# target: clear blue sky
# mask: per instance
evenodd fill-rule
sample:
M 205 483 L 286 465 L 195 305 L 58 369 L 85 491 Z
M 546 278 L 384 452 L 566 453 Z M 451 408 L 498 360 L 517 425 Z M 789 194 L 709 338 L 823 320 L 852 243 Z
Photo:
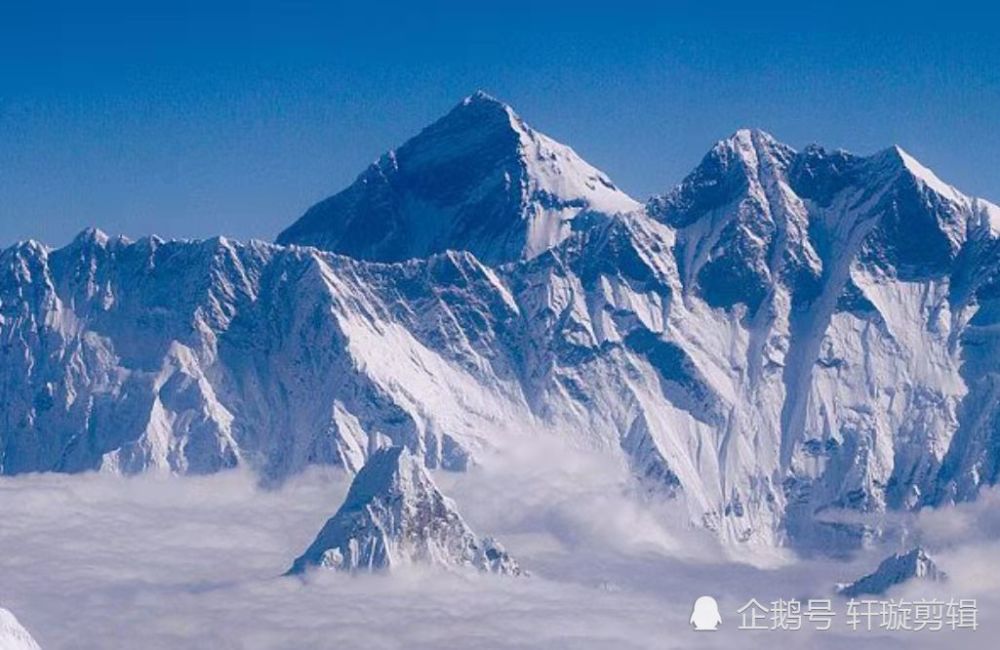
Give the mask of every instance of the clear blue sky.
M 997 13 L 955 1 L 947 3 L 819 2 L 775 3 L 582 1 L 488 2 L 308 2 L 217 4 L 184 1 L 55 3 L 0 0 L 0 247 L 30 236 L 59 246 L 88 224 L 131 236 L 204 237 L 215 234 L 270 239 L 311 204 L 345 186 L 378 154 L 400 143 L 479 87 L 512 104 L 533 126 L 570 145 L 638 199 L 668 189 L 693 167 L 714 141 L 743 126 L 760 126 L 796 148 L 812 142 L 866 153 L 898 142 L 947 181 L 972 194 L 1000 201 L 1000 44 Z

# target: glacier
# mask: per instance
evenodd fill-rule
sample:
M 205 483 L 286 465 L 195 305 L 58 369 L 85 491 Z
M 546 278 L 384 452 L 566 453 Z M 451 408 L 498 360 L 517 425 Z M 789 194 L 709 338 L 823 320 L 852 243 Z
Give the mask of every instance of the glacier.
M 887 513 L 968 500 L 998 479 L 1000 394 L 996 382 L 1000 321 L 1000 207 L 957 191 L 896 146 L 866 157 L 812 146 L 798 152 L 759 130 L 742 130 L 717 143 L 688 177 L 665 194 L 637 203 L 569 149 L 529 128 L 507 105 L 477 93 L 399 149 L 382 157 L 349 188 L 312 208 L 278 238 L 278 242 L 128 240 L 88 229 L 62 249 L 26 241 L 0 252 L 0 472 L 78 471 L 208 473 L 243 464 L 278 482 L 315 463 L 358 472 L 377 448 L 402 445 L 430 469 L 459 470 L 488 459 L 520 436 L 559 435 L 628 467 L 648 492 L 683 501 L 691 520 L 734 542 L 790 546 L 806 553 L 843 553 L 878 539 Z

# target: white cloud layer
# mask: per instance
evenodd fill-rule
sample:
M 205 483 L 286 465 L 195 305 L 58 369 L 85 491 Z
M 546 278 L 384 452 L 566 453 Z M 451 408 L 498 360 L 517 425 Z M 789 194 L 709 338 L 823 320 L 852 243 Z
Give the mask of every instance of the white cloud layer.
M 879 562 L 877 552 L 851 562 L 799 562 L 780 556 L 750 563 L 729 559 L 708 535 L 678 524 L 686 518 L 671 506 L 632 499 L 623 481 L 624 473 L 585 453 L 535 449 L 492 460 L 464 475 L 439 475 L 439 481 L 478 531 L 496 535 L 534 576 L 524 580 L 415 571 L 363 578 L 317 573 L 305 581 L 279 577 L 338 506 L 348 486 L 344 476 L 315 470 L 276 490 L 263 490 L 242 472 L 195 478 L 42 475 L 0 479 L 0 605 L 12 610 L 46 650 L 177 649 L 505 649 L 796 648 L 992 647 L 997 631 L 1000 573 L 993 565 L 1000 554 L 1000 494 L 990 493 L 978 504 L 918 516 L 919 537 L 940 549 L 940 563 L 954 578 L 932 595 L 980 598 L 981 629 L 977 632 L 853 633 L 838 625 L 828 633 L 736 631 L 735 610 L 749 599 L 828 597 L 834 582 L 856 578 Z M 724 621 L 720 633 L 694 633 L 687 622 L 693 600 L 704 593 L 718 597 Z M 911 587 L 890 595 L 925 594 L 925 587 Z

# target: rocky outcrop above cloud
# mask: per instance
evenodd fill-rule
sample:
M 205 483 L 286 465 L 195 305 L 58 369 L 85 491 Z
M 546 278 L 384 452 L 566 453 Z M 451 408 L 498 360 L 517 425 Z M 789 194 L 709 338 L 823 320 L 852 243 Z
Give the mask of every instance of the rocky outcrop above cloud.
M 855 597 L 865 595 L 883 595 L 892 587 L 914 580 L 943 581 L 948 577 L 922 548 L 918 547 L 907 552 L 894 554 L 882 561 L 875 571 L 851 583 L 838 585 L 838 593 L 847 597 Z
M 519 576 L 525 573 L 496 540 L 489 537 L 480 538 L 469 527 L 458 512 L 453 502 L 442 494 L 423 465 L 403 447 L 390 447 L 374 453 L 355 478 L 344 502 L 333 517 L 325 524 L 313 543 L 294 563 L 289 574 L 300 574 L 312 567 L 328 568 L 347 572 L 378 572 L 409 565 L 425 565 L 449 568 L 469 568 L 500 575 Z

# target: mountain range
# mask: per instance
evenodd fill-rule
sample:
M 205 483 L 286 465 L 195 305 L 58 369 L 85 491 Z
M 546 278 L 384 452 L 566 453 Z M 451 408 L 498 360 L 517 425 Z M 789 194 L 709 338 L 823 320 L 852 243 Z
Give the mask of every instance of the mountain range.
M 128 240 L 88 229 L 60 250 L 28 240 L 0 253 L 0 472 L 81 471 L 206 473 L 245 464 L 278 482 L 312 464 L 333 464 L 357 473 L 378 448 L 403 447 L 429 469 L 462 470 L 521 436 L 547 432 L 606 453 L 655 493 L 682 500 L 692 519 L 730 541 L 788 545 L 806 552 L 844 552 L 877 537 L 882 513 L 971 499 L 1000 475 L 1000 301 L 1000 207 L 959 193 L 897 146 L 866 157 L 812 145 L 799 152 L 759 130 L 742 130 L 717 143 L 679 185 L 641 204 L 571 150 L 530 128 L 509 106 L 478 92 L 395 151 L 383 155 L 348 188 L 313 207 L 274 242 Z

